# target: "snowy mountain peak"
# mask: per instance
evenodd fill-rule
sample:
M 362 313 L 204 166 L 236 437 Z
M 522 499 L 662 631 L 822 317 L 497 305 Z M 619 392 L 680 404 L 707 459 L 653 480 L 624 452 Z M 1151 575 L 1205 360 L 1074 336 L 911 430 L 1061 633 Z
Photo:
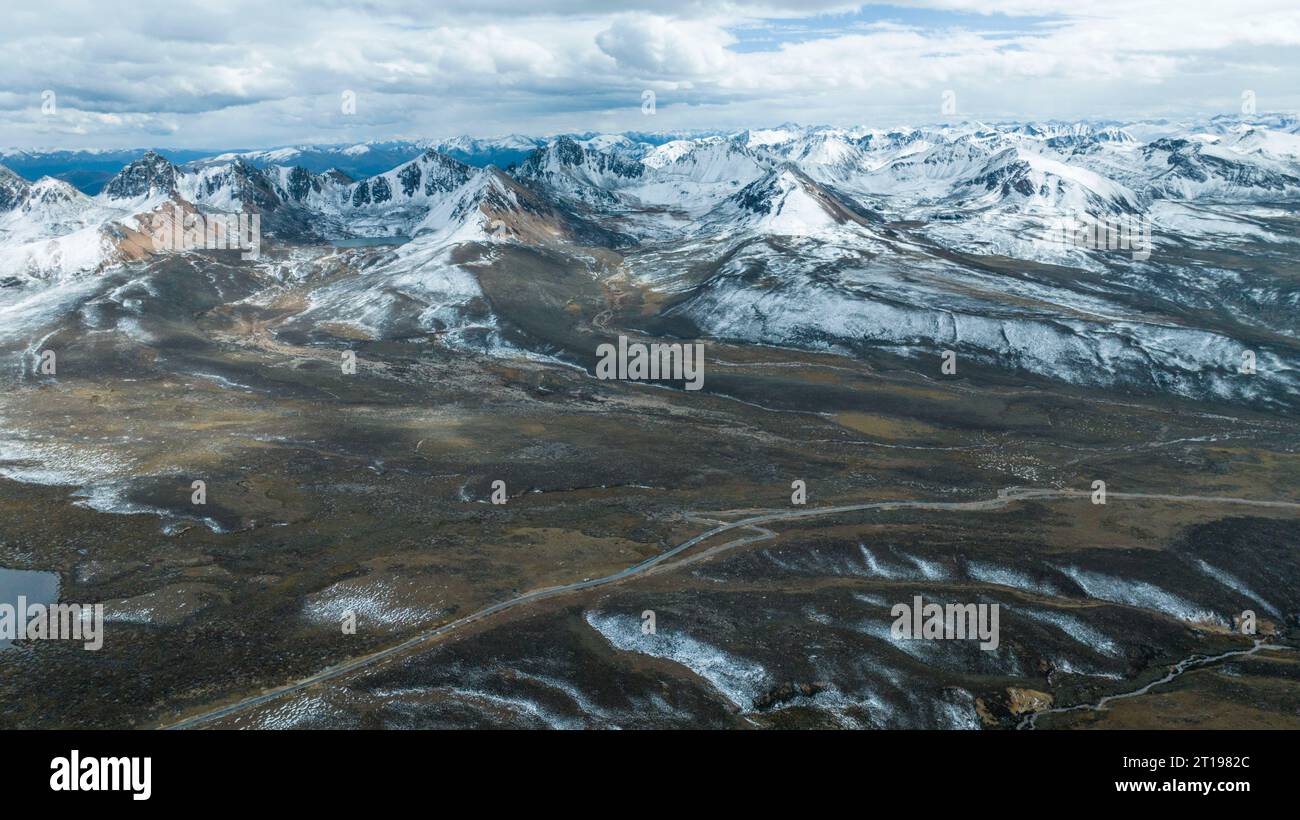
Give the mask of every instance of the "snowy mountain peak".
M 869 217 L 860 209 L 849 205 L 792 164 L 787 163 L 770 171 L 728 199 L 727 204 L 735 207 L 738 213 L 737 226 L 750 232 L 778 236 L 798 236 L 827 235 L 848 224 L 846 237 L 860 232 L 866 225 Z
M 78 217 L 93 205 L 90 198 L 65 181 L 46 176 L 31 184 L 20 207 L 23 212 L 44 222 L 64 221 Z
M 416 159 L 399 167 L 353 184 L 344 191 L 344 203 L 354 208 L 384 208 L 411 202 L 426 202 L 440 197 L 460 187 L 473 175 L 473 168 L 431 149 Z
M 30 184 L 27 180 L 0 164 L 0 213 L 8 211 L 18 207 L 25 198 Z
M 1185 138 L 1160 138 L 1141 148 L 1141 154 L 1153 171 L 1152 188 L 1157 195 L 1170 198 L 1188 198 L 1200 196 L 1240 197 L 1265 192 L 1276 194 L 1300 188 L 1300 170 L 1292 163 L 1260 153 L 1243 153 L 1224 146 Z
M 129 164 L 106 184 L 102 192 L 103 197 L 112 200 L 132 199 L 159 194 L 167 195 L 175 193 L 179 169 L 164 157 L 153 151 L 148 151 L 139 159 Z
M 1106 213 L 1136 213 L 1143 209 L 1139 197 L 1126 187 L 1084 168 L 1073 166 L 1021 148 L 1008 148 L 994 155 L 976 176 L 960 184 L 956 199 L 965 205 L 986 206 L 1009 204 L 1021 208 L 1097 214 Z
M 416 160 L 397 172 L 402 185 L 403 194 L 412 195 L 416 189 L 422 189 L 426 196 L 431 196 L 438 192 L 446 193 L 463 185 L 474 174 L 474 169 L 467 164 L 431 149 Z
M 28 188 L 28 201 L 37 200 L 43 202 L 64 202 L 76 199 L 89 199 L 68 182 L 44 175 Z
M 646 168 L 640 162 L 584 145 L 569 137 L 563 136 L 531 153 L 518 168 L 514 176 L 560 197 L 594 203 L 617 201 L 614 191 L 629 184 L 642 176 Z
M 193 175 L 183 174 L 178 178 L 177 189 L 186 198 L 221 210 L 272 211 L 283 203 L 273 175 L 256 167 L 241 157 L 226 165 L 202 169 Z
M 566 225 L 562 214 L 537 192 L 528 188 L 495 167 L 490 166 L 475 172 L 461 185 L 431 205 L 427 214 L 411 232 L 426 246 L 438 246 L 462 242 L 505 241 L 520 241 L 541 244 L 574 237 Z

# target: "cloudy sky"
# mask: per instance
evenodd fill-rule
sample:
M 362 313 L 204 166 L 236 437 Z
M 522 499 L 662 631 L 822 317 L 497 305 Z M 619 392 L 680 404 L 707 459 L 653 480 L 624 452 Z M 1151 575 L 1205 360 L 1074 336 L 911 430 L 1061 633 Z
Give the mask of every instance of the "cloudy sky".
M 43 0 L 6 4 L 0 51 L 0 147 L 123 147 L 254 148 L 296 143 L 523 133 L 758 127 L 780 123 L 898 125 L 973 119 L 1102 117 L 1137 119 L 1240 112 L 1243 92 L 1254 92 L 1258 111 L 1300 110 L 1300 4 L 1293 0 L 1067 0 L 896 0 L 886 5 L 803 0 L 797 2 L 548 0 L 254 0 L 134 0 L 128 3 Z M 642 113 L 646 91 L 655 93 L 654 114 Z M 947 91 L 956 113 L 942 108 Z

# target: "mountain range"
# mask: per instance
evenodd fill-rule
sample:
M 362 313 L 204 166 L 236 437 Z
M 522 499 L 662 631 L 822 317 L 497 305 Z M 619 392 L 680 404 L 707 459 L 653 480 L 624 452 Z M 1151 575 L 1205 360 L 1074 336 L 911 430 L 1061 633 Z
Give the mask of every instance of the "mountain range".
M 1264 405 L 1294 405 L 1300 389 L 1295 360 L 1297 281 L 1275 273 L 1294 258 L 1300 173 L 1300 122 L 1274 115 L 1249 122 L 1222 117 L 1198 123 L 1008 123 L 889 129 L 785 126 L 728 133 L 588 135 L 398 142 L 224 153 L 177 162 L 151 150 L 129 161 L 93 196 L 51 175 L 33 181 L 0 166 L 0 285 L 11 293 L 33 294 L 119 266 L 147 264 L 161 255 L 147 225 L 178 207 L 186 213 L 258 213 L 269 256 L 259 264 L 280 272 L 285 252 L 333 253 L 338 245 L 381 245 L 354 278 L 313 291 L 303 318 L 378 338 L 414 329 L 482 340 L 461 330 L 486 326 L 477 306 L 483 295 L 471 269 L 453 261 L 458 247 L 520 246 L 550 254 L 603 279 L 653 295 L 656 311 L 640 320 L 647 331 L 857 354 L 871 348 L 914 358 L 951 348 L 984 362 L 1054 379 Z M 1053 226 L 1077 219 L 1145 221 L 1156 253 L 1148 260 L 1108 248 L 1051 241 Z M 582 355 L 535 339 L 515 345 L 578 362 Z M 1257 378 L 1241 379 L 1238 365 L 1250 356 L 1258 363 Z

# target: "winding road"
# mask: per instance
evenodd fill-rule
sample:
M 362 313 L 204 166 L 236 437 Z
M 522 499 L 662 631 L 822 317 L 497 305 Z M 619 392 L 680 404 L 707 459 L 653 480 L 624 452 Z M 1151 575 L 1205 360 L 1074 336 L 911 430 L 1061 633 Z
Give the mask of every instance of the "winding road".
M 768 523 L 871 510 L 917 509 L 959 512 L 998 510 L 1018 501 L 1086 498 L 1092 495 L 1091 491 L 1040 489 L 1011 487 L 999 490 L 995 498 L 977 501 L 953 502 L 895 500 L 789 510 L 765 510 L 738 520 L 721 523 L 657 555 L 608 575 L 529 592 L 492 605 L 379 651 L 328 667 L 306 678 L 162 726 L 166 729 L 189 729 L 239 713 L 393 658 L 433 642 L 454 631 L 502 612 L 546 599 L 616 583 L 647 573 L 697 545 L 731 530 L 748 528 L 758 530 L 760 535 L 735 540 L 709 550 L 709 556 L 734 547 L 776 537 L 761 526 Z M 1300 502 L 1265 501 L 1228 497 L 1108 492 L 1106 498 L 1140 499 L 1180 502 L 1234 504 L 1300 510 Z M 711 515 L 724 515 L 743 511 L 725 511 Z

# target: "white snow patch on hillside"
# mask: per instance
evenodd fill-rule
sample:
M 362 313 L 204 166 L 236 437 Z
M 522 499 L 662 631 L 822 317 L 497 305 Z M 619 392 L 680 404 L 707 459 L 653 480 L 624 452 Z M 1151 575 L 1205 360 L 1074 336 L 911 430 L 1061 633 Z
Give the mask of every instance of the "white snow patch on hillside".
M 681 632 L 661 630 L 656 634 L 643 635 L 640 619 L 630 615 L 589 611 L 585 615 L 586 622 L 617 649 L 670 660 L 685 667 L 707 682 L 737 708 L 748 711 L 756 697 L 770 685 L 770 677 L 762 666 L 750 660 L 733 655 Z

